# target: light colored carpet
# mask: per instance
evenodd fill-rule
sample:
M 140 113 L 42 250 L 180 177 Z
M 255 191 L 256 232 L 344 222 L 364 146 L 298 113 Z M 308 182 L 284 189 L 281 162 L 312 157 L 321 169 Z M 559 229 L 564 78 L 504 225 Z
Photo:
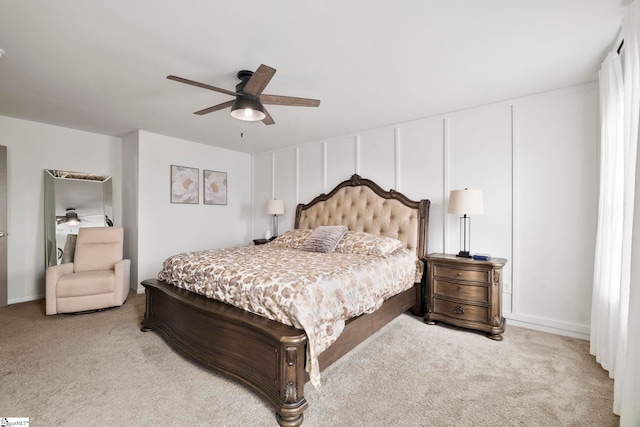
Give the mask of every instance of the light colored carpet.
M 589 342 L 508 326 L 502 342 L 491 341 L 481 334 L 444 326 L 430 326 L 405 313 L 323 372 L 321 391 L 307 384 L 305 394 L 309 403 L 303 427 L 349 426 L 617 426 L 619 418 L 612 413 L 613 382 L 588 352 Z M 144 295 L 131 295 L 123 307 L 93 314 L 45 316 L 43 300 L 0 308 L 0 417 L 29 417 L 32 426 L 95 426 L 114 425 L 137 426 L 180 425 L 199 426 L 277 426 L 272 409 L 248 389 L 210 371 L 198 367 L 171 350 L 155 332 L 140 333 L 139 325 L 144 313 Z

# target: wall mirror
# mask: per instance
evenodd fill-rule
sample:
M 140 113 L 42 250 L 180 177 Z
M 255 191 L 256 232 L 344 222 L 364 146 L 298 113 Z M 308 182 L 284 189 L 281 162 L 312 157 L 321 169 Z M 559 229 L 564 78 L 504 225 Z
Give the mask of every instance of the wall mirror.
M 45 223 L 45 259 L 46 267 L 72 261 L 75 247 L 75 238 L 80 227 L 96 227 L 113 226 L 112 180 L 110 176 L 87 173 L 45 169 L 44 207 Z

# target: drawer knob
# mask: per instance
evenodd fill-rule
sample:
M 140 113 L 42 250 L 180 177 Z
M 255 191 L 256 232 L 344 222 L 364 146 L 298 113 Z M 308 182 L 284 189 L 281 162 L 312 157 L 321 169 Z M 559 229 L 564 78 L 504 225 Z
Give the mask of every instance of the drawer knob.
M 464 309 L 460 306 L 459 305 L 455 307 L 454 312 L 456 314 L 460 315 L 464 314 Z
M 462 277 L 462 272 L 457 272 L 457 276 L 460 277 Z

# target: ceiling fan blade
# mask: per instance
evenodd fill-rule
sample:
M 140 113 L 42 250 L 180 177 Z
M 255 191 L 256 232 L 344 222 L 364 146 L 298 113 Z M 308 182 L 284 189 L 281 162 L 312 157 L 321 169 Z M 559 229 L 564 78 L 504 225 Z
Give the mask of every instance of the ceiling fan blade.
M 266 116 L 262 121 L 265 125 L 271 125 L 275 124 L 275 122 L 271 116 L 265 108 L 264 111 L 264 112 Z
M 278 105 L 293 106 L 316 107 L 320 106 L 320 100 L 294 97 L 273 95 L 262 94 L 259 98 L 261 103 L 264 104 Z
M 275 69 L 265 65 L 261 64 L 251 77 L 246 84 L 244 88 L 244 92 L 250 95 L 258 97 L 266 87 L 274 75 L 276 71 Z
M 201 115 L 203 115 L 216 111 L 226 108 L 231 107 L 235 101 L 236 100 L 232 100 L 224 103 L 223 103 L 194 112 L 194 114 Z
M 179 77 L 172 75 L 167 76 L 167 80 L 168 79 L 187 84 L 214 91 L 232 96 L 236 96 L 236 93 L 225 89 L 219 88 L 187 79 Z

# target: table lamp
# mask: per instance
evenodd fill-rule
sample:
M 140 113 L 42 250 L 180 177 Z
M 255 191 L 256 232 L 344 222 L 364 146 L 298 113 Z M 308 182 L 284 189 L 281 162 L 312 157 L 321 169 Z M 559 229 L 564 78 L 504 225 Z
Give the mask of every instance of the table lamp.
M 470 249 L 471 222 L 469 215 L 479 215 L 484 213 L 482 190 L 470 190 L 465 188 L 464 190 L 451 190 L 450 195 L 448 209 L 448 213 L 462 215 L 460 218 L 460 251 L 457 255 L 458 257 L 471 258 Z
M 266 213 L 272 215 L 273 215 L 272 221 L 272 225 L 273 237 L 278 237 L 278 215 L 284 215 L 285 211 L 284 200 L 275 199 L 267 201 Z

